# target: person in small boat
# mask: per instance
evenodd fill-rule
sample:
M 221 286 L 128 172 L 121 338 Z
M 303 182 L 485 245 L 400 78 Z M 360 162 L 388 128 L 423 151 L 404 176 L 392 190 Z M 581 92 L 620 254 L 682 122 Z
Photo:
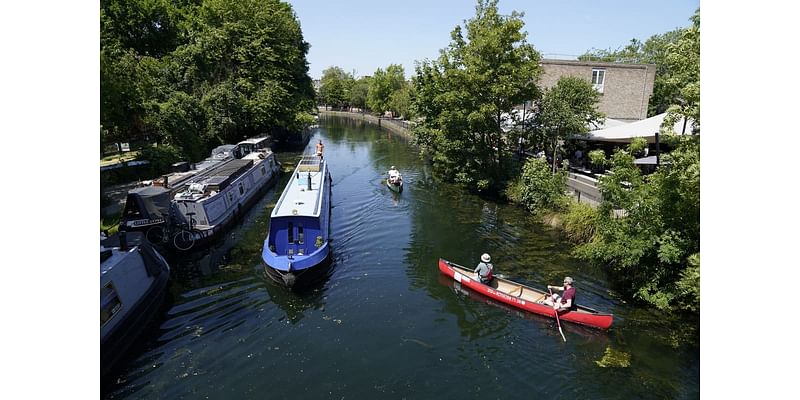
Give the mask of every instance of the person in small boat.
M 481 261 L 473 271 L 478 275 L 480 282 L 486 284 L 490 284 L 493 278 L 493 266 L 491 263 L 491 258 L 489 254 L 485 253 L 481 256 Z
M 321 159 L 323 159 L 324 147 L 324 143 L 323 145 L 322 140 L 319 140 L 319 142 L 316 146 L 316 155 Z
M 389 182 L 394 184 L 395 183 L 399 180 L 400 176 L 400 172 L 398 171 L 394 165 L 393 165 L 389 171 L 388 170 Z
M 563 292 L 562 295 L 554 294 L 552 296 L 548 296 L 544 299 L 544 303 L 551 306 L 557 311 L 568 310 L 572 310 L 576 309 L 575 299 L 576 295 L 576 290 L 573 285 L 573 279 L 570 277 L 565 277 L 563 282 L 564 286 L 553 286 L 549 285 L 547 286 L 548 290 L 553 289 Z

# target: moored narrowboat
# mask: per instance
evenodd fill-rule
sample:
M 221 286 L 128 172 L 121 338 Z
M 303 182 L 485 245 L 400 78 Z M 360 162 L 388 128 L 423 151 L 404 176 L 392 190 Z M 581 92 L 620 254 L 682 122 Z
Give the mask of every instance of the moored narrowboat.
M 146 242 L 141 232 L 123 232 L 108 238 L 101 237 L 100 256 L 100 326 L 101 376 L 109 373 L 137 339 L 151 320 L 156 316 L 165 297 L 170 271 L 169 266 L 164 258 Z
M 150 242 L 167 250 L 188 251 L 196 250 L 212 242 L 231 226 L 260 196 L 276 182 L 281 168 L 273 152 L 267 147 L 271 139 L 264 137 L 242 141 L 236 145 L 225 145 L 215 148 L 211 157 L 198 164 L 196 169 L 188 172 L 166 175 L 153 183 L 151 187 L 134 189 L 129 192 L 121 224 L 131 230 L 143 230 Z

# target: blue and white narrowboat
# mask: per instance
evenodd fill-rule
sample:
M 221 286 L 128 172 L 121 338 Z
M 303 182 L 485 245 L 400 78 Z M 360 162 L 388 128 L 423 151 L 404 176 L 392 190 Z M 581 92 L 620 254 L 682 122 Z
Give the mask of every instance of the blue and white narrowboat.
M 262 258 L 266 265 L 265 271 L 268 277 L 281 284 L 291 287 L 300 282 L 309 283 L 315 280 L 329 268 L 331 252 L 329 241 L 329 235 L 331 219 L 331 177 L 325 161 L 316 156 L 303 156 L 271 214 L 270 229 L 262 250 Z

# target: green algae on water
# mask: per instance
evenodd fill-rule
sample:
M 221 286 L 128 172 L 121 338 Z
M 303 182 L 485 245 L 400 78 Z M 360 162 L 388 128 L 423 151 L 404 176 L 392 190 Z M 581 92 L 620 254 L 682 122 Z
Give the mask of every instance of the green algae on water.
M 597 365 L 604 368 L 607 367 L 625 368 L 630 366 L 630 354 L 607 347 L 604 355 L 602 359 L 598 361 L 594 361 Z

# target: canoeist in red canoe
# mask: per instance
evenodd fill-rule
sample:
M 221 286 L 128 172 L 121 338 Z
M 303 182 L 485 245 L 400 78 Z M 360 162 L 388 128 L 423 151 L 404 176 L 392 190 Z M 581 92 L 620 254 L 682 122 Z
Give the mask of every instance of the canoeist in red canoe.
M 575 305 L 576 303 L 576 290 L 573 286 L 573 279 L 570 277 L 565 277 L 563 282 L 564 286 L 555 286 L 547 285 L 548 290 L 553 289 L 563 292 L 561 296 L 554 294 L 548 296 L 544 299 L 544 303 L 550 305 L 557 311 L 568 310 L 573 310 L 577 309 Z
M 491 263 L 491 258 L 489 254 L 485 253 L 481 256 L 481 261 L 473 271 L 477 274 L 479 278 L 481 283 L 487 284 L 487 285 L 491 283 L 493 276 L 493 266 Z
M 613 314 L 601 312 L 576 303 L 575 292 L 571 296 L 571 302 L 565 304 L 557 301 L 552 304 L 568 306 L 569 310 L 559 310 L 555 312 L 554 307 L 544 304 L 544 300 L 549 296 L 547 292 L 500 277 L 494 277 L 489 284 L 481 283 L 476 271 L 443 259 L 439 259 L 439 270 L 444 274 L 455 280 L 462 287 L 519 309 L 556 319 L 558 323 L 565 321 L 576 323 L 604 330 L 609 329 L 613 321 Z M 564 279 L 569 283 L 562 287 L 554 287 L 566 291 L 572 287 L 573 283 L 571 279 Z M 566 293 L 563 293 L 559 300 L 566 297 Z M 486 259 L 490 261 L 487 253 Z

